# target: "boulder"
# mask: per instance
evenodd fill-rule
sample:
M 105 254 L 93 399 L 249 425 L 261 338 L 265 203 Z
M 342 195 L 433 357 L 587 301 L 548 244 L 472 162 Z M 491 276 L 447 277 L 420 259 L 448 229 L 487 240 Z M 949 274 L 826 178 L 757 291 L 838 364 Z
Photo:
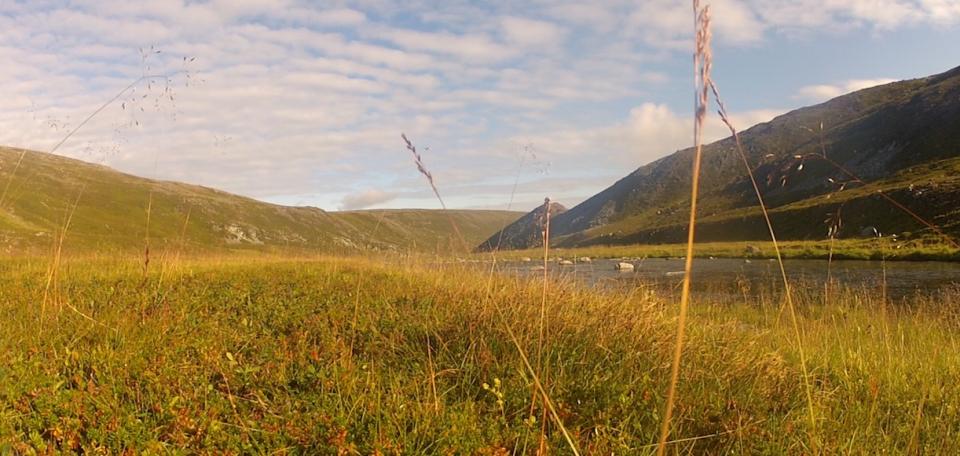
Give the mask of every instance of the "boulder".
M 868 226 L 861 229 L 860 234 L 861 237 L 881 237 L 879 230 L 873 226 Z
M 623 272 L 627 272 L 632 271 L 636 268 L 634 266 L 632 263 L 622 262 L 618 262 L 615 266 L 616 270 Z

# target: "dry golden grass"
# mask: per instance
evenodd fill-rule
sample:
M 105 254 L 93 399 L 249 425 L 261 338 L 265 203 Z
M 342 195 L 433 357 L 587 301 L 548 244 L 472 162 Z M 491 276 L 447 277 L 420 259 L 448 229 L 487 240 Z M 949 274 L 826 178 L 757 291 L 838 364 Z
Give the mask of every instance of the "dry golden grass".
M 699 0 L 693 0 L 693 8 L 695 23 L 695 49 L 694 58 L 695 86 L 698 97 L 695 108 L 695 117 L 694 142 L 695 152 L 692 169 L 690 208 L 687 243 L 676 340 L 671 370 L 670 380 L 657 449 L 657 454 L 661 456 L 665 454 L 671 430 L 671 423 L 679 379 L 690 294 L 690 289 L 694 251 L 697 205 L 703 141 L 703 130 L 709 103 L 709 89 L 712 59 L 710 44 L 711 37 L 709 5 L 701 8 Z

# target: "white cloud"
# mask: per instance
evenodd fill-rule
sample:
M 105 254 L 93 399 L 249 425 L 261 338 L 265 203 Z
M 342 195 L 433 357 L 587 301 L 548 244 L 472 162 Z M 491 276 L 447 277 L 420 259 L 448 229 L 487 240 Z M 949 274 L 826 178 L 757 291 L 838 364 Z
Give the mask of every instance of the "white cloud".
M 805 86 L 800 88 L 795 98 L 805 100 L 818 102 L 823 101 L 863 89 L 885 84 L 896 81 L 894 79 L 884 78 L 876 79 L 862 79 L 850 80 L 843 83 L 834 85 L 824 84 Z
M 427 32 L 389 27 L 380 27 L 369 32 L 371 36 L 388 41 L 404 49 L 411 51 L 420 51 L 456 57 L 465 61 L 482 63 L 502 61 L 519 55 L 517 49 L 496 42 L 486 35 L 482 34 L 464 34 L 460 35 L 447 32 Z
M 347 195 L 341 201 L 340 210 L 355 210 L 368 208 L 388 202 L 397 198 L 397 193 L 393 192 L 389 192 L 374 189 Z
M 637 36 L 651 46 L 667 49 L 687 50 L 692 48 L 693 13 L 688 3 L 669 0 L 652 0 L 639 3 L 629 16 L 627 24 L 629 34 Z M 710 2 L 713 32 L 720 43 L 747 44 L 760 41 L 767 26 L 759 20 L 753 8 L 739 0 L 715 0 Z
M 503 31 L 508 41 L 524 47 L 548 47 L 561 45 L 565 35 L 564 30 L 556 25 L 548 22 L 517 17 L 505 17 L 501 19 Z
M 279 10 L 274 10 L 270 13 L 277 17 L 294 24 L 309 26 L 355 27 L 363 24 L 367 22 L 367 17 L 365 13 L 354 9 L 344 8 L 318 11 L 307 7 L 295 7 L 297 6 Z
M 883 30 L 888 30 L 905 25 L 928 24 L 948 25 L 960 22 L 960 4 L 954 0 L 753 0 L 754 9 L 764 22 L 774 27 L 782 29 L 835 29 L 867 27 Z
M 757 15 L 755 9 L 738 0 L 712 0 L 711 5 L 714 22 L 716 29 L 715 33 L 719 36 L 722 45 L 723 40 L 736 44 L 754 43 L 762 40 L 763 35 L 767 25 L 763 23 Z
M 551 16 L 562 20 L 568 23 L 583 26 L 588 26 L 601 31 L 609 31 L 615 28 L 619 21 L 618 16 L 611 9 L 605 8 L 594 3 L 587 3 L 576 2 L 572 3 L 562 3 L 551 6 L 547 11 Z
M 739 45 L 761 43 L 767 33 L 806 34 L 858 29 L 886 31 L 901 27 L 925 24 L 947 26 L 960 23 L 960 3 L 955 0 L 711 0 L 710 4 L 713 21 L 713 31 L 718 43 Z M 648 45 L 665 49 L 688 49 L 692 46 L 690 35 L 693 25 L 692 12 L 689 3 L 669 0 L 647 0 L 625 11 L 627 34 L 643 39 Z M 614 26 L 609 15 L 588 15 L 581 22 L 591 22 L 610 29 Z M 577 20 L 570 17 L 578 11 L 575 7 L 565 5 L 554 9 L 554 14 L 567 20 Z M 606 11 L 618 11 L 615 7 Z
M 211 8 L 228 17 L 236 17 L 263 14 L 267 14 L 272 12 L 285 10 L 291 6 L 289 1 L 285 0 L 213 0 L 210 2 Z
M 948 24 L 955 23 L 960 21 L 960 2 L 953 0 L 922 0 L 921 3 L 933 21 L 937 23 Z
M 693 116 L 678 114 L 664 104 L 645 103 L 630 110 L 626 119 L 611 126 L 581 129 L 568 129 L 546 132 L 539 135 L 514 138 L 514 142 L 535 144 L 541 149 L 549 152 L 554 161 L 575 157 L 590 151 L 592 165 L 607 163 L 619 165 L 623 169 L 630 170 L 668 154 L 691 146 L 693 142 Z M 731 114 L 731 120 L 735 127 L 742 131 L 758 123 L 768 121 L 784 111 L 765 109 Z M 717 116 L 709 116 L 703 140 L 707 143 L 729 136 L 728 129 Z

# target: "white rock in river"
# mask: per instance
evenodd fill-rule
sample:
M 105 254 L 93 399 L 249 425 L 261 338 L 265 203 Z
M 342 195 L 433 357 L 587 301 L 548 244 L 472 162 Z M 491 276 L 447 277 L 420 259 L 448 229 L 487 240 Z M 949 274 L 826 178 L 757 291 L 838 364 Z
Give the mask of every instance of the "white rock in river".
M 632 271 L 634 270 L 634 266 L 632 263 L 620 262 L 615 265 L 616 270 L 623 272 Z

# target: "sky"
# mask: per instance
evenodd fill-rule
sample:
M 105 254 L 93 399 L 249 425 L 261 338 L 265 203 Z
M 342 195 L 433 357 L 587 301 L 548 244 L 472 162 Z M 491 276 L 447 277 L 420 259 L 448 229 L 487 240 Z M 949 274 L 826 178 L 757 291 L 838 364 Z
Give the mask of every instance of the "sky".
M 689 2 L 678 0 L 590 0 L 471 1 L 147 0 L 0 0 L 0 145 L 50 151 L 75 128 L 81 127 L 55 152 L 145 177 L 199 184 L 279 204 L 316 206 L 328 210 L 440 206 L 400 138 L 404 132 L 417 147 L 448 207 L 530 210 L 546 197 L 572 207 L 642 165 L 692 144 L 692 12 Z M 960 0 L 703 0 L 713 8 L 714 77 L 740 130 L 791 110 L 876 84 L 938 73 L 960 65 Z M 707 140 L 721 139 L 725 130 L 715 117 L 708 122 Z

